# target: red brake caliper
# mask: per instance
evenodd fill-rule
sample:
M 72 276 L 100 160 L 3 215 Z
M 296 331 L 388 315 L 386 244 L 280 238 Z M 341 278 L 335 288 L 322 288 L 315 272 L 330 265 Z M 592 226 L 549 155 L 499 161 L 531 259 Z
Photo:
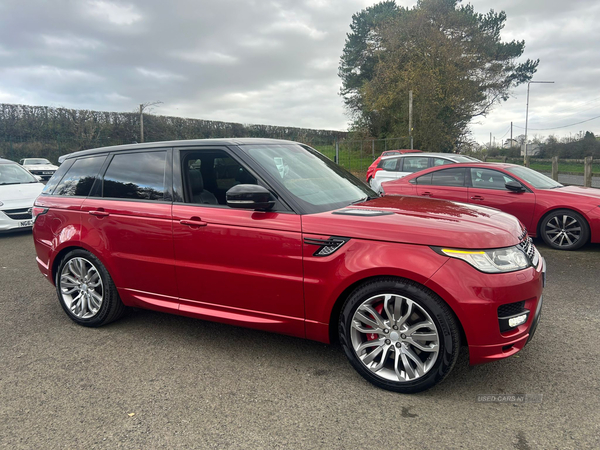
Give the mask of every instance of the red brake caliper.
M 366 335 L 367 336 L 367 340 L 373 340 L 377 339 L 379 335 L 376 333 L 371 333 Z M 374 309 L 380 314 L 382 313 L 383 307 L 383 303 L 377 304 L 379 305 L 374 306 Z

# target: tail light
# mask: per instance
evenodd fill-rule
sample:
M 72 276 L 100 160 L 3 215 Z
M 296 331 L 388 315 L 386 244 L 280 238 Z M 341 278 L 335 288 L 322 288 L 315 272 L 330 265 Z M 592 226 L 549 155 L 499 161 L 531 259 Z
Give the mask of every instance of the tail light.
M 47 213 L 49 209 L 36 206 L 35 205 L 32 209 L 32 218 L 34 223 L 39 215 L 42 215 Z

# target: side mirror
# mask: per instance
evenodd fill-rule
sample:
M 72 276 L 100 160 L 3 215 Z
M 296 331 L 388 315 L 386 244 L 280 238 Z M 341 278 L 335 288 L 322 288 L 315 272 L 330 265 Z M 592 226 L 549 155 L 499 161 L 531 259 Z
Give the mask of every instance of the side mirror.
M 275 202 L 270 199 L 272 194 L 265 188 L 263 186 L 251 184 L 240 184 L 229 189 L 226 193 L 226 199 L 228 207 L 255 210 L 269 210 L 274 206 Z
M 505 184 L 505 188 L 510 191 L 517 192 L 521 192 L 525 191 L 525 189 L 522 184 L 517 181 L 510 181 Z
M 33 175 L 38 182 L 41 182 L 42 181 L 42 177 L 41 177 L 37 175 Z

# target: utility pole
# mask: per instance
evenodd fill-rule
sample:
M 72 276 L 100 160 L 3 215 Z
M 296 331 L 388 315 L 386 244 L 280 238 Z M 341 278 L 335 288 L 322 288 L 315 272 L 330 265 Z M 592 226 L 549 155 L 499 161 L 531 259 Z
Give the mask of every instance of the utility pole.
M 490 131 L 490 140 L 489 149 L 493 148 L 492 147 L 492 134 Z
M 413 148 L 413 138 L 412 133 L 413 129 L 412 124 L 413 101 L 413 91 L 409 89 L 409 127 L 410 147 L 411 151 Z
M 524 152 L 524 163 L 526 162 L 528 154 L 527 145 L 528 120 L 528 112 L 529 98 L 529 94 L 530 84 L 534 83 L 541 84 L 552 84 L 555 82 L 551 81 L 529 81 L 527 87 L 527 94 L 526 115 L 525 137 L 525 144 L 524 142 L 525 147 Z
M 513 123 L 511 120 L 511 126 L 510 143 L 510 148 L 514 147 L 513 146 Z
M 143 143 L 144 141 L 144 131 L 143 118 L 143 114 L 144 110 L 163 103 L 164 102 L 158 101 L 154 101 L 156 102 L 151 102 L 143 103 L 139 105 L 140 123 L 140 142 Z

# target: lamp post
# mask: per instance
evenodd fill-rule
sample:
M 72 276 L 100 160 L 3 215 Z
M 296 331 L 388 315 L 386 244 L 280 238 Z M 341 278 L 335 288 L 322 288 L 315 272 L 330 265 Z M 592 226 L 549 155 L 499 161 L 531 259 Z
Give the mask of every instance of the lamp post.
M 527 95 L 526 116 L 525 137 L 525 141 L 524 143 L 525 147 L 524 156 L 524 164 L 526 161 L 528 151 L 527 150 L 527 142 L 528 120 L 528 112 L 529 98 L 529 94 L 530 84 L 534 83 L 541 84 L 552 84 L 555 82 L 553 81 L 529 81 L 527 87 Z

